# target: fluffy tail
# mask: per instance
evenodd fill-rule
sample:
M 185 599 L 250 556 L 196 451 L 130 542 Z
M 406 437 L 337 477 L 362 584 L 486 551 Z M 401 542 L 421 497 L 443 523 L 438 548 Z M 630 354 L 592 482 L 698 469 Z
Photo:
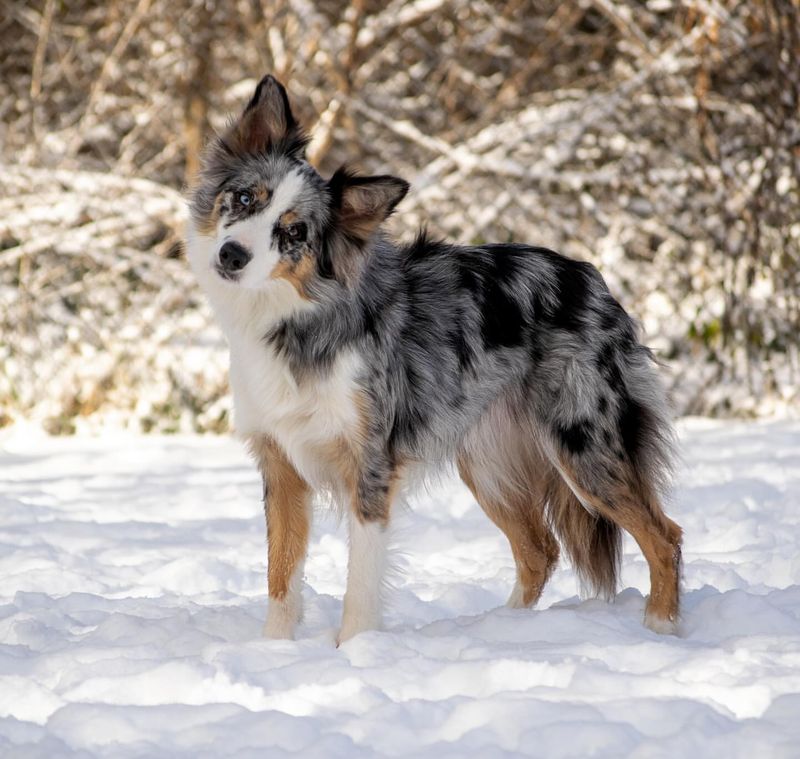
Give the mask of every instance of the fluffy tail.
M 621 542 L 622 534 L 620 528 L 611 521 L 599 515 L 592 514 L 584 508 L 564 481 L 555 473 L 548 488 L 547 509 L 549 522 L 569 556 L 584 590 L 588 595 L 597 596 L 610 600 L 616 595 L 621 557 Z

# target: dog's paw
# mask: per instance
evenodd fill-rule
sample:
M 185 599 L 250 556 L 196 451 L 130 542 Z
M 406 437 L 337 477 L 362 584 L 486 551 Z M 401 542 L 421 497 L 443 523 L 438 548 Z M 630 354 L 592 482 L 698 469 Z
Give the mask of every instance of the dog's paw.
M 294 626 L 286 624 L 279 624 L 268 618 L 262 629 L 262 637 L 273 640 L 292 640 L 294 637 Z
M 506 608 L 517 609 L 522 609 L 529 608 L 534 604 L 531 602 L 526 603 L 524 597 L 524 589 L 521 583 L 517 580 L 506 603 Z
M 677 621 L 657 616 L 651 613 L 645 613 L 644 622 L 645 627 L 658 634 L 665 635 L 678 635 L 678 625 Z
M 268 611 L 266 623 L 263 628 L 263 637 L 276 640 L 283 639 L 290 640 L 294 638 L 294 634 L 295 628 L 299 620 L 299 615 L 295 610 L 290 610 L 279 604 L 270 604 Z
M 336 640 L 337 647 L 360 633 L 380 629 L 380 616 L 375 614 L 351 614 L 344 617 L 338 634 Z

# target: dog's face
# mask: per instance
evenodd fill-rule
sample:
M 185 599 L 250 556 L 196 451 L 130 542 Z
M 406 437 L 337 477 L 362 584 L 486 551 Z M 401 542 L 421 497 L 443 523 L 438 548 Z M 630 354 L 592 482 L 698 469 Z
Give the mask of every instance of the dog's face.
M 218 190 L 208 229 L 215 239 L 213 267 L 220 278 L 247 288 L 258 289 L 266 287 L 270 280 L 282 277 L 304 280 L 310 275 L 309 269 L 315 260 L 329 216 L 323 181 L 309 165 L 289 155 L 248 157 Z
M 250 289 L 266 290 L 278 280 L 288 280 L 303 298 L 310 299 L 323 281 L 340 277 L 353 268 L 352 260 L 409 189 L 407 183 L 392 176 L 356 177 L 341 169 L 327 182 L 303 159 L 307 141 L 292 114 L 285 89 L 270 75 L 262 80 L 240 118 L 210 148 L 204 158 L 201 174 L 193 193 L 191 208 L 196 235 L 202 239 L 208 265 L 222 281 Z

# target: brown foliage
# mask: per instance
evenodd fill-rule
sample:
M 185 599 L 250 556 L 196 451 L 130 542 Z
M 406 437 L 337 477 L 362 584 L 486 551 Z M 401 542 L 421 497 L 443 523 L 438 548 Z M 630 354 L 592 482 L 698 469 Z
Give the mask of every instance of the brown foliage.
M 72 429 L 76 415 L 112 412 L 150 428 L 221 428 L 226 408 L 220 341 L 177 253 L 182 211 L 179 189 L 195 170 L 198 148 L 250 95 L 255 81 L 268 70 L 287 82 L 301 120 L 312 133 L 310 156 L 324 173 L 347 161 L 367 171 L 395 173 L 413 182 L 394 222 L 401 236 L 418 222 L 459 241 L 517 240 L 548 245 L 598 264 L 618 296 L 643 319 L 648 339 L 671 365 L 680 410 L 751 413 L 797 397 L 800 266 L 800 4 L 795 0 L 569 0 L 443 0 L 319 2 L 308 0 L 138 0 L 127 2 L 6 0 L 0 20 L 0 186 L 1 420 L 32 413 L 55 429 Z M 199 347 L 209 352 L 188 375 L 186 355 Z

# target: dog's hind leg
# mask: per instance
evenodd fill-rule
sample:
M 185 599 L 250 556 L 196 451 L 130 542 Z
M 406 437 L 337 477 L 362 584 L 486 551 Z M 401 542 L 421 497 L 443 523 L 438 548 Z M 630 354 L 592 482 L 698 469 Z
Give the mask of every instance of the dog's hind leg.
M 570 487 L 584 506 L 626 530 L 636 541 L 649 565 L 651 589 L 646 608 L 645 623 L 653 631 L 661 633 L 676 633 L 679 610 L 679 584 L 682 532 L 679 526 L 665 515 L 656 496 L 652 494 L 645 495 L 633 477 L 623 472 L 617 481 L 610 486 L 598 488 L 587 472 L 573 461 L 563 459 L 560 468 Z
M 513 608 L 529 607 L 536 603 L 559 558 L 559 546 L 545 520 L 544 507 L 546 473 L 551 465 L 541 460 L 542 468 L 533 465 L 540 460 L 533 453 L 526 454 L 525 466 L 521 467 L 524 481 L 520 481 L 520 473 L 485 472 L 486 464 L 478 461 L 476 456 L 463 453 L 456 460 L 460 476 L 486 514 L 504 533 L 509 541 L 516 567 L 517 579 L 507 605 Z
M 263 635 L 270 638 L 292 638 L 295 627 L 302 615 L 301 583 L 308 542 L 311 519 L 311 490 L 278 445 L 269 438 L 259 436 L 250 439 L 250 448 L 262 474 L 268 542 L 268 576 L 269 608 Z
M 646 608 L 645 624 L 655 632 L 676 633 L 679 613 L 679 584 L 682 530 L 663 511 L 659 495 L 659 480 L 668 455 L 666 438 L 663 442 L 660 436 L 665 434 L 654 411 L 623 396 L 613 426 L 602 427 L 598 421 L 576 425 L 558 428 L 553 436 L 553 462 L 557 470 L 583 507 L 627 531 L 636 541 L 649 565 L 651 590 Z

